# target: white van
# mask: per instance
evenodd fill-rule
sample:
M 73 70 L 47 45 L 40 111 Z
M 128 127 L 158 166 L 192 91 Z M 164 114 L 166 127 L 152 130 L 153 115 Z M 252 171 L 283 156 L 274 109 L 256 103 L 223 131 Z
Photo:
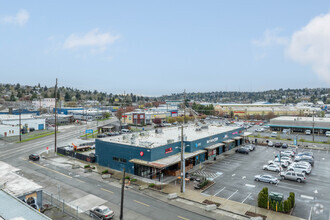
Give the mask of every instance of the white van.
M 330 137 L 330 131 L 326 131 L 325 133 L 326 137 Z
M 311 133 L 311 130 L 305 130 L 305 134 L 308 135 L 312 134 Z

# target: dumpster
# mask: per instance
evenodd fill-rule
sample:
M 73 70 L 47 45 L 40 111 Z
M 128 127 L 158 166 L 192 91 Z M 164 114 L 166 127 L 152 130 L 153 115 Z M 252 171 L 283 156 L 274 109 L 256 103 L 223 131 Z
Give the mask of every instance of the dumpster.
M 272 192 L 269 194 L 269 199 L 272 203 L 274 199 L 276 202 L 282 202 L 284 197 L 282 193 Z

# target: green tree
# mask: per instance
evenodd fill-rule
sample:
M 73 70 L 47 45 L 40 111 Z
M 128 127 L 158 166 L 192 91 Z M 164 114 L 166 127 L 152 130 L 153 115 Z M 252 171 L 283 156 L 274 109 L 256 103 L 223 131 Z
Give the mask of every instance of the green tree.
M 10 96 L 10 101 L 16 101 L 16 99 L 13 93 L 13 91 Z
M 68 92 L 65 93 L 65 98 L 64 98 L 66 102 L 71 101 L 72 98 Z

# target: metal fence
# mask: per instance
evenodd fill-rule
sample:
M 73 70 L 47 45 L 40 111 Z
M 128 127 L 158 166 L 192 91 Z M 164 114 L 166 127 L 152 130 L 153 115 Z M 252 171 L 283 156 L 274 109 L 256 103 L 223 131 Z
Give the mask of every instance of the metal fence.
M 81 160 L 93 163 L 95 162 L 95 157 L 93 156 L 91 156 L 79 153 L 69 150 L 63 149 L 65 148 L 58 147 L 56 151 L 61 154 L 64 155 L 76 158 L 80 160 Z
M 44 205 L 47 204 L 57 207 L 59 210 L 68 215 L 76 219 L 80 220 L 89 220 L 93 219 L 87 213 L 81 212 L 79 214 L 79 210 L 80 211 L 78 206 L 75 207 L 66 202 L 62 199 L 60 199 L 58 195 L 56 196 L 52 194 L 46 193 L 48 192 L 43 191 L 42 197 L 43 195 L 43 201 Z

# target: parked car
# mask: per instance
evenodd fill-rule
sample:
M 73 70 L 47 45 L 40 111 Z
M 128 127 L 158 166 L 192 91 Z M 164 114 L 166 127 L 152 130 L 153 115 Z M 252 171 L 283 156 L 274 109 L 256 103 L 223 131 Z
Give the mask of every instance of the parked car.
M 103 138 L 107 136 L 104 134 L 99 134 L 98 133 L 97 138 Z
M 121 132 L 124 133 L 129 133 L 132 132 L 128 129 L 121 129 Z
M 280 148 L 282 145 L 282 143 L 278 142 L 276 144 L 275 142 L 275 147 L 278 148 Z
M 255 132 L 262 132 L 266 129 L 262 128 L 259 128 L 255 129 Z
M 280 161 L 282 162 L 276 161 L 271 160 L 267 162 L 269 163 L 267 164 L 274 164 L 280 166 L 281 164 L 281 167 L 286 168 L 290 165 L 289 164 L 287 161 Z
M 288 154 L 292 157 L 296 156 L 295 155 L 295 152 L 291 150 L 284 150 L 286 151 L 281 151 L 281 155 L 283 153 Z
M 114 216 L 114 211 L 110 209 L 106 206 L 102 205 L 103 206 L 98 206 L 91 209 L 90 212 L 90 216 L 95 216 L 101 219 L 105 220 L 112 219 Z
M 297 173 L 301 173 L 310 174 L 311 170 L 311 168 L 303 165 L 297 164 L 292 164 L 288 167 L 287 171 L 292 171 Z
M 237 151 L 234 152 L 238 153 L 247 154 L 249 153 L 249 150 L 247 148 L 241 147 L 235 150 Z
M 275 155 L 275 160 L 273 161 L 277 162 L 281 161 L 285 161 L 289 164 L 291 164 L 293 161 L 290 159 L 292 158 L 286 157 L 285 156 L 280 158 L 280 159 L 276 156 Z
M 268 147 L 273 147 L 274 145 L 272 141 L 269 141 L 268 143 Z
M 264 165 L 263 168 L 265 170 L 279 172 L 283 169 L 282 168 L 276 164 L 267 164 L 269 165 Z
M 312 168 L 311 164 L 308 162 L 304 161 L 300 161 L 298 162 L 294 162 L 293 164 L 305 165 L 306 166 Z
M 291 158 L 292 156 L 291 152 L 282 151 L 281 150 L 280 155 L 283 156 Z
M 313 158 L 314 158 L 314 156 L 313 152 L 312 152 L 304 151 L 306 152 L 301 152 L 296 155 L 299 156 L 309 156 Z
M 33 161 L 37 161 L 40 160 L 40 156 L 37 154 L 30 154 L 29 157 L 29 159 Z
M 243 147 L 249 149 L 247 150 L 251 151 L 255 150 L 255 145 L 250 144 L 248 145 L 243 146 Z
M 277 137 L 278 133 L 276 132 L 272 132 L 271 135 L 271 137 Z
M 285 149 L 289 147 L 288 146 L 286 143 L 283 143 L 281 147 Z
M 255 181 L 259 181 L 273 184 L 277 184 L 279 182 L 278 178 L 274 177 L 271 175 L 257 175 L 254 177 Z
M 301 161 L 307 162 L 311 164 L 311 166 L 314 166 L 314 159 L 312 157 L 306 156 L 296 156 L 294 161 L 297 162 L 303 162 Z
M 308 135 L 312 134 L 311 133 L 311 130 L 305 130 L 305 134 Z
M 326 137 L 330 137 L 330 131 L 326 131 L 325 133 Z
M 290 171 L 286 171 L 288 172 L 281 172 L 280 175 L 282 179 L 292 180 L 293 181 L 302 182 L 306 181 L 306 179 L 305 174 L 301 173 L 297 173 Z

